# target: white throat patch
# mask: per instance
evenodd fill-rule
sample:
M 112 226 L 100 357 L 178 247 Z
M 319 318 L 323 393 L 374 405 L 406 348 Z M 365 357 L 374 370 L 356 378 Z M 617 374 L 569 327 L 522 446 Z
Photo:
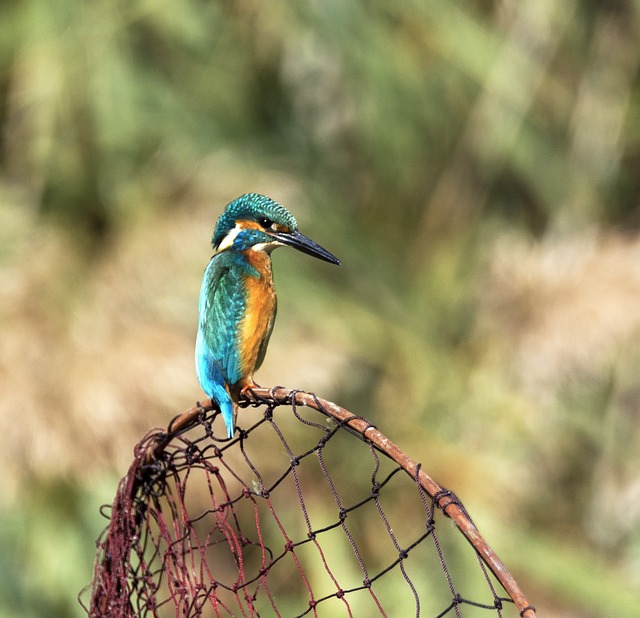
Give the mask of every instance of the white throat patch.
M 220 252 L 231 247 L 242 228 L 236 223 L 236 226 L 228 232 L 226 236 L 222 240 L 217 248 L 216 253 Z
M 258 243 L 252 246 L 251 249 L 253 251 L 263 251 L 269 254 L 276 248 L 284 244 L 279 241 L 274 240 L 274 241 L 263 243 Z
M 236 226 L 227 233 L 218 246 L 215 252 L 216 254 L 232 247 L 237 236 L 243 229 L 238 223 Z M 267 242 L 252 245 L 251 250 L 256 252 L 263 251 L 269 254 L 277 247 L 284 246 L 282 242 L 275 240 Z

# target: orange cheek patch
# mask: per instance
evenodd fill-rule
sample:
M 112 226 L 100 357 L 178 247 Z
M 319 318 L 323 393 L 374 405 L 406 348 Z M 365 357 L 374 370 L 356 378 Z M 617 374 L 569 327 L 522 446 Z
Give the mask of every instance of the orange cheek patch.
M 263 231 L 265 231 L 261 225 L 255 221 L 247 220 L 239 220 L 235 223 L 242 229 L 253 229 Z M 276 231 L 287 233 L 292 231 L 288 226 L 275 223 L 273 223 L 273 227 Z
M 263 229 L 257 222 L 249 220 L 239 220 L 236 224 L 242 229 L 252 229 L 261 230 Z

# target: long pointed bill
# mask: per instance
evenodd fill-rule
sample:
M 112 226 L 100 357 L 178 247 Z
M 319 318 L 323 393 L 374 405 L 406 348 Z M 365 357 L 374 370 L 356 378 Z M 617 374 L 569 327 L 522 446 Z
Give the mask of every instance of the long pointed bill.
M 340 265 L 340 260 L 318 244 L 313 241 L 309 238 L 297 231 L 291 232 L 270 232 L 270 235 L 283 244 L 290 246 L 302 252 L 336 265 Z

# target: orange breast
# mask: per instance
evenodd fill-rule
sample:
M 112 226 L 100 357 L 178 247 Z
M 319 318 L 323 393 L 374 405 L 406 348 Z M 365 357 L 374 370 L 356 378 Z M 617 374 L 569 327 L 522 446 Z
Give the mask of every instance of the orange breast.
M 260 277 L 248 277 L 246 281 L 247 301 L 245 316 L 240 325 L 241 354 L 243 371 L 243 383 L 237 386 L 241 389 L 244 385 L 253 383 L 253 374 L 261 363 L 264 350 L 270 336 L 276 311 L 276 297 L 273 282 L 270 256 L 263 252 L 249 251 L 247 258 L 251 265 L 260 273 Z

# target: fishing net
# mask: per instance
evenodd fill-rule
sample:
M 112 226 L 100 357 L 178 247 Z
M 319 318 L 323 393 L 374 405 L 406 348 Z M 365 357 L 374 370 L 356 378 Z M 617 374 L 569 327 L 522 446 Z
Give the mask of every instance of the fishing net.
M 167 431 L 153 431 L 136 446 L 134 462 L 120 484 L 109 514 L 109 524 L 99 539 L 94 577 L 83 606 L 90 617 L 303 616 L 323 617 L 402 616 L 519 616 L 535 618 L 534 611 L 507 570 L 478 532 L 459 499 L 433 481 L 417 464 L 366 420 L 312 394 L 279 388 L 252 390 L 238 416 L 239 427 L 230 441 L 217 409 L 209 400 L 173 420 Z

